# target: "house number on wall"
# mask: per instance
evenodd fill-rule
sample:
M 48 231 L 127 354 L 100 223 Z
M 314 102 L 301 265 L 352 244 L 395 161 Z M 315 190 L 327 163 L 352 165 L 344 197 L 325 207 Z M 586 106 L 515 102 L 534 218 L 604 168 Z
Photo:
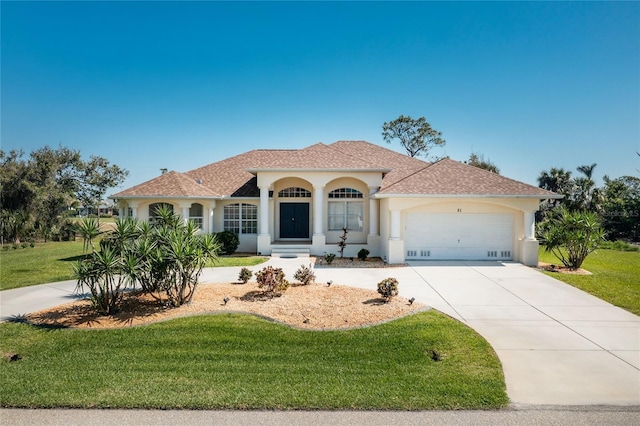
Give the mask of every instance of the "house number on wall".
M 460 209 L 459 207 L 457 210 L 458 213 L 461 213 L 462 211 L 461 207 Z

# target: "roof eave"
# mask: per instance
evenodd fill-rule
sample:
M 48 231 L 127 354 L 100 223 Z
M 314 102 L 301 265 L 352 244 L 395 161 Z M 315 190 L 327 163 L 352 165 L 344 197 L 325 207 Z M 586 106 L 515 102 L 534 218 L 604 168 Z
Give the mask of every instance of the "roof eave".
M 365 172 L 388 173 L 392 171 L 392 169 L 386 168 L 253 168 L 245 170 L 248 172 L 254 174 L 261 172 L 346 172 L 350 173 Z
M 375 198 L 510 198 L 533 199 L 545 200 L 546 199 L 560 199 L 565 196 L 557 194 L 543 195 L 521 194 L 509 194 L 511 195 L 503 194 L 399 194 L 377 193 L 372 196 Z
M 120 195 L 116 194 L 106 197 L 109 199 L 115 200 L 124 199 L 148 199 L 152 198 L 155 199 L 212 199 L 216 200 L 225 198 L 223 196 L 218 196 L 204 195 L 200 196 L 194 195 L 190 196 L 178 195 L 125 195 Z

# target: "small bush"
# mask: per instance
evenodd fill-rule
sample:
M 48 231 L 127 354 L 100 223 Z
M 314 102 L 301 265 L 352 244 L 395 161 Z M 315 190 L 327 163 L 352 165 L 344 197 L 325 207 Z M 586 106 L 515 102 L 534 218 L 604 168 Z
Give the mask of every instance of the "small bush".
M 22 242 L 21 244 L 21 248 L 24 249 L 25 249 L 30 245 L 26 242 Z
M 640 251 L 640 247 L 632 245 L 624 241 L 618 240 L 614 242 L 606 241 L 600 244 L 600 248 L 604 249 L 608 249 L 612 250 L 621 251 L 635 252 Z
M 368 256 L 370 252 L 370 251 L 364 248 L 358 252 L 358 257 L 361 261 L 365 261 Z
M 240 271 L 239 275 L 238 280 L 243 283 L 247 283 L 252 276 L 253 275 L 252 271 L 245 267 L 243 267 Z
M 388 303 L 392 297 L 398 295 L 398 283 L 397 279 L 393 278 L 386 278 L 378 284 L 378 293 L 383 296 Z
M 12 248 L 13 250 L 17 250 L 19 247 L 19 245 L 15 243 L 13 245 L 12 243 Z
M 221 245 L 221 252 L 226 255 L 230 255 L 236 252 L 239 245 L 239 238 L 237 234 L 231 231 L 223 231 L 215 234 L 217 240 Z
M 324 256 L 324 260 L 325 260 L 327 264 L 331 264 L 335 258 L 336 256 L 335 254 L 331 253 L 326 253 Z
M 285 279 L 285 275 L 281 268 L 275 268 L 268 266 L 255 273 L 259 288 L 265 288 L 265 293 L 276 294 L 282 293 L 284 291 L 289 287 L 289 282 Z
M 344 249 L 345 249 L 347 245 L 346 241 L 347 239 L 348 229 L 349 228 L 346 227 L 342 228 L 343 232 L 342 236 L 339 236 L 340 240 L 338 243 L 339 250 L 340 256 L 342 259 L 344 256 Z
M 296 271 L 293 278 L 305 285 L 308 285 L 315 282 L 315 275 L 311 269 L 311 265 L 308 267 L 301 265 L 301 267 Z

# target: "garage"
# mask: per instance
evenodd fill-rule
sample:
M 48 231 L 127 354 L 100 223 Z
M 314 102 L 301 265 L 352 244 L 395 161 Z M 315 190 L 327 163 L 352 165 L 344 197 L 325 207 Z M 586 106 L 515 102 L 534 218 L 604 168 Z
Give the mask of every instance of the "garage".
M 441 260 L 511 260 L 513 251 L 514 219 L 513 214 L 447 213 L 431 213 L 418 212 L 406 214 L 405 243 L 406 259 Z

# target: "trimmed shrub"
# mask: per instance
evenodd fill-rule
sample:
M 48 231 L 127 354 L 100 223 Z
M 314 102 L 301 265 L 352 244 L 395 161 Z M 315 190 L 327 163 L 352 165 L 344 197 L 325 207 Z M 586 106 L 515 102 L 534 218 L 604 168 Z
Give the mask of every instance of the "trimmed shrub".
M 239 238 L 237 234 L 231 231 L 224 231 L 214 234 L 216 235 L 216 239 L 221 246 L 221 252 L 226 255 L 230 255 L 236 252 L 239 245 Z
M 324 256 L 324 260 L 325 260 L 327 264 L 331 264 L 335 258 L 337 256 L 333 253 L 326 253 Z
M 238 278 L 239 281 L 243 283 L 247 283 L 252 276 L 253 275 L 252 271 L 245 267 L 243 267 L 240 271 Z
M 305 285 L 308 285 L 315 282 L 315 275 L 312 270 L 310 264 L 309 267 L 303 265 L 294 273 L 294 279 Z
M 259 288 L 265 288 L 264 293 L 279 294 L 285 291 L 289 286 L 289 282 L 285 279 L 285 275 L 281 268 L 275 268 L 268 266 L 255 273 Z
M 382 295 L 385 299 L 388 303 L 392 297 L 398 295 L 398 283 L 397 279 L 393 278 L 386 278 L 378 284 L 377 292 Z
M 358 257 L 361 261 L 365 261 L 368 256 L 370 252 L 370 251 L 364 248 L 358 252 Z

